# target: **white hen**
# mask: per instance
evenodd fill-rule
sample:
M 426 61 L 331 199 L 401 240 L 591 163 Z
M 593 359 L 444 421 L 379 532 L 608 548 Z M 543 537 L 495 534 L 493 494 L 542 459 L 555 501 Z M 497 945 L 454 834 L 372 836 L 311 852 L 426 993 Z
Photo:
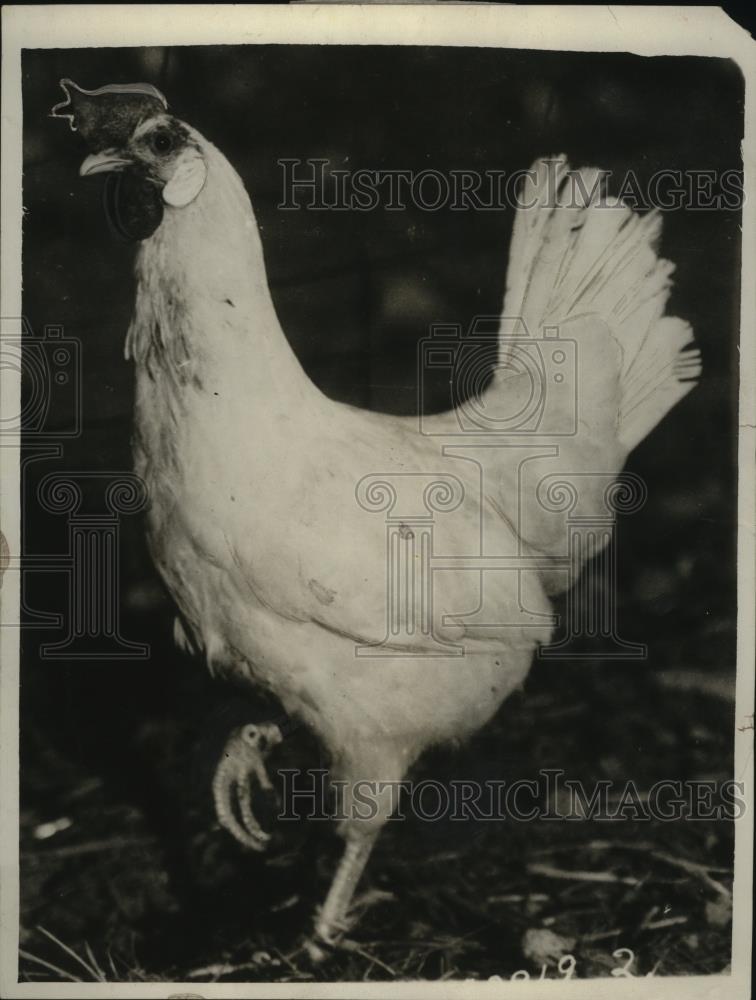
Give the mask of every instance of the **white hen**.
M 575 344 L 570 392 L 547 385 L 550 429 L 524 463 L 526 436 L 460 438 L 460 412 L 442 414 L 423 424 L 334 403 L 315 387 L 293 354 L 279 323 L 269 290 L 258 228 L 245 188 L 227 159 L 196 131 L 167 114 L 163 97 L 146 85 L 86 92 L 65 81 L 67 100 L 55 112 L 72 120 L 93 150 L 81 172 L 133 171 L 162 196 L 162 221 L 138 248 L 136 304 L 126 349 L 136 368 L 135 464 L 152 497 L 147 526 L 153 558 L 179 609 L 188 643 L 204 651 L 211 669 L 236 674 L 269 690 L 319 736 L 331 759 L 332 775 L 345 782 L 344 856 L 316 922 L 316 938 L 331 943 L 339 936 L 356 883 L 392 804 L 392 789 L 373 786 L 370 818 L 355 814 L 351 794 L 356 782 L 398 782 L 427 746 L 468 736 L 483 726 L 526 675 L 537 646 L 550 640 L 549 592 L 565 588 L 574 576 L 563 571 L 567 532 L 564 511 L 543 497 L 549 483 L 581 475 L 580 512 L 605 514 L 607 485 L 622 468 L 628 453 L 693 385 L 701 367 L 686 323 L 664 315 L 672 266 L 655 255 L 661 220 L 601 199 L 596 170 L 571 175 L 564 159 L 537 163 L 516 218 L 510 253 L 498 369 L 480 404 L 493 413 L 532 391 L 534 373 L 521 370 L 523 340 L 511 340 L 519 316 L 534 342 L 556 327 L 561 345 Z M 243 842 L 260 849 L 267 839 L 251 811 L 248 778 L 267 784 L 262 758 L 279 736 L 275 726 L 247 726 L 232 736 L 214 786 L 220 820 Z M 573 559 L 572 569 L 605 542 L 602 535 Z M 592 196 L 575 201 L 575 175 Z M 443 509 L 430 537 L 429 514 Z M 387 582 L 387 564 L 405 575 Z M 228 798 L 237 789 L 239 818 Z

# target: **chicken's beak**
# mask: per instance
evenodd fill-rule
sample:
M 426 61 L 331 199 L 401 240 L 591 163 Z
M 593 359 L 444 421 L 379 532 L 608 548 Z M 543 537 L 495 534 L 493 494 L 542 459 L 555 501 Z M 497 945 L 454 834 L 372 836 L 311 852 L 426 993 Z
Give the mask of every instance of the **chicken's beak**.
M 101 152 L 89 155 L 81 164 L 79 172 L 80 176 L 91 176 L 99 173 L 123 170 L 125 167 L 130 165 L 132 161 L 124 157 L 117 149 L 107 149 Z

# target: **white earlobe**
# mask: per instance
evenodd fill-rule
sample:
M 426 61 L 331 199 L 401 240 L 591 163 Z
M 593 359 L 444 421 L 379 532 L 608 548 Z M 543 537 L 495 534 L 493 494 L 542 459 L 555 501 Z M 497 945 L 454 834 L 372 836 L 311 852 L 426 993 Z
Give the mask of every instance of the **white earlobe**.
M 193 150 L 180 158 L 172 177 L 163 189 L 162 196 L 165 203 L 173 207 L 184 207 L 193 201 L 201 191 L 204 186 L 207 174 L 207 168 L 201 153 Z

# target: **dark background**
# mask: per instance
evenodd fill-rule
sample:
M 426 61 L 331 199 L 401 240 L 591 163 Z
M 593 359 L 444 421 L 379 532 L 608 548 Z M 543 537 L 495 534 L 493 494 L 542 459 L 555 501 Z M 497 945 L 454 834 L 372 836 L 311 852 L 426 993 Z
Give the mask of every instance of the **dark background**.
M 512 219 L 511 211 L 282 212 L 280 157 L 328 158 L 335 168 L 517 170 L 543 155 L 565 151 L 572 164 L 635 172 L 642 184 L 657 170 L 739 170 L 744 88 L 737 67 L 721 60 L 435 48 L 233 46 L 177 49 L 24 52 L 24 312 L 36 334 L 56 323 L 81 344 L 82 434 L 64 443 L 62 456 L 28 463 L 23 495 L 32 499 L 41 476 L 53 472 L 128 470 L 133 373 L 121 352 L 133 302 L 132 246 L 115 241 L 105 221 L 100 180 L 81 182 L 76 171 L 86 151 L 65 124 L 47 117 L 66 75 L 87 89 L 111 82 L 151 81 L 166 94 L 172 110 L 214 142 L 237 168 L 249 191 L 260 224 L 273 298 L 292 346 L 315 381 L 331 396 L 357 405 L 406 414 L 416 410 L 416 344 L 434 322 L 460 322 L 500 310 Z M 149 564 L 137 515 L 121 519 L 121 634 L 152 647 L 145 661 L 50 661 L 39 656 L 39 643 L 58 640 L 61 632 L 34 628 L 33 615 L 65 608 L 65 582 L 59 573 L 28 573 L 25 588 L 28 626 L 22 639 L 22 946 L 84 979 L 82 968 L 35 928 L 39 924 L 78 951 L 89 942 L 110 978 L 183 978 L 188 970 L 221 960 L 246 966 L 232 978 L 302 978 L 313 974 L 282 958 L 326 886 L 338 848 L 325 824 L 298 824 L 278 834 L 272 862 L 250 859 L 213 826 L 208 781 L 229 726 L 267 708 L 209 679 L 203 664 L 181 655 L 171 643 L 172 609 Z M 531 777 L 539 767 L 559 767 L 584 780 L 633 778 L 641 788 L 661 778 L 731 777 L 735 635 L 735 513 L 740 212 L 681 210 L 666 212 L 661 252 L 678 265 L 669 311 L 691 321 L 704 357 L 702 382 L 639 447 L 628 463 L 650 486 L 645 509 L 619 523 L 620 633 L 650 648 L 645 663 L 537 663 L 523 695 L 511 698 L 488 729 L 466 747 L 427 758 L 417 775 L 436 778 Z M 575 864 L 635 873 L 645 890 L 528 879 L 524 864 L 566 839 L 565 829 L 492 830 L 490 825 L 415 822 L 387 829 L 366 881 L 399 897 L 370 911 L 357 932 L 367 948 L 314 974 L 332 978 L 507 975 L 528 964 L 519 944 L 526 928 L 546 926 L 577 937 L 582 974 L 606 974 L 612 947 L 635 947 L 642 972 L 714 972 L 729 962 L 729 928 L 713 916 L 700 880 L 657 870 L 651 854 L 620 854 L 631 824 L 619 822 L 612 859 L 588 854 Z M 655 846 L 702 863 L 731 865 L 731 827 L 724 823 L 680 824 L 639 830 Z M 25 519 L 27 555 L 65 553 L 66 522 L 27 500 Z M 290 766 L 316 767 L 324 763 L 307 733 L 297 731 L 284 749 Z M 650 934 L 641 919 L 655 907 L 686 919 Z M 46 426 L 51 441 L 67 421 L 65 396 L 54 397 Z M 576 852 L 608 830 L 580 823 L 568 831 Z M 72 824 L 53 837 L 39 838 L 39 825 L 64 816 Z M 87 503 L 102 508 L 101 487 L 87 486 Z M 25 976 L 55 975 L 28 959 Z M 257 947 L 283 965 L 250 959 Z M 27 460 L 40 439 L 26 434 Z

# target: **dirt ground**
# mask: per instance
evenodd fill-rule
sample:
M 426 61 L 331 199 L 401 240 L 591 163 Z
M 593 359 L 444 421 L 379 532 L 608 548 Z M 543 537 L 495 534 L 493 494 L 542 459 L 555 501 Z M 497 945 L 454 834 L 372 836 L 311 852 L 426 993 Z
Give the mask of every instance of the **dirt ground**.
M 83 737 L 103 739 L 99 770 L 83 765 L 65 721 L 56 732 L 26 732 L 22 826 L 22 976 L 25 980 L 244 981 L 455 979 L 567 974 L 564 955 L 574 955 L 576 976 L 607 976 L 626 966 L 633 975 L 711 974 L 726 971 L 730 955 L 730 901 L 734 824 L 725 820 L 649 822 L 627 819 L 528 822 L 410 818 L 389 823 L 376 849 L 360 892 L 367 907 L 349 937 L 350 946 L 314 968 L 299 947 L 314 908 L 325 892 L 340 846 L 329 821 L 274 822 L 274 839 L 267 857 L 247 853 L 213 822 L 209 784 L 213 752 L 229 725 L 264 709 L 216 692 L 199 665 L 177 664 L 171 672 L 175 709 L 190 711 L 166 719 L 145 718 L 128 734 L 123 727 L 133 706 Z M 412 776 L 436 781 L 538 778 L 538 768 L 557 768 L 588 785 L 608 778 L 615 797 L 631 777 L 641 794 L 660 779 L 726 780 L 733 720 L 731 703 L 709 693 L 669 689 L 656 683 L 647 667 L 538 664 L 523 693 L 510 698 L 491 725 L 465 747 L 429 754 Z M 319 767 L 318 751 L 305 732 L 292 733 L 274 767 Z M 196 704 L 214 704 L 202 730 Z

